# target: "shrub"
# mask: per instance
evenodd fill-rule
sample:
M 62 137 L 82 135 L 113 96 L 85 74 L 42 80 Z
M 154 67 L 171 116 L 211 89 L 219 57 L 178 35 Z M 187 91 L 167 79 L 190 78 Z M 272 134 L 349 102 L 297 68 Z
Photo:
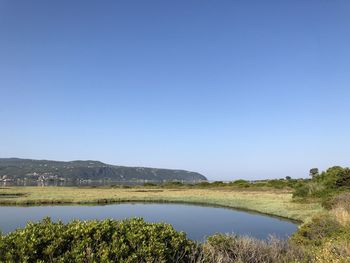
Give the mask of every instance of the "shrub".
M 215 181 L 209 184 L 214 187 L 223 186 L 224 186 L 228 185 L 221 181 Z
M 350 169 L 348 168 L 346 168 L 339 172 L 338 177 L 335 182 L 335 185 L 338 187 L 350 187 Z
M 171 188 L 176 187 L 174 188 L 181 187 L 185 186 L 186 185 L 181 182 L 173 181 L 175 182 L 167 182 L 161 185 L 163 187 L 167 188 Z
M 288 189 L 293 188 L 299 183 L 299 179 L 291 179 L 289 176 L 288 179 L 278 179 L 260 180 L 250 183 L 246 182 L 252 187 L 257 188 L 270 187 L 268 188 L 282 189 L 286 188 Z
M 293 198 L 304 198 L 308 196 L 309 194 L 309 186 L 306 184 L 300 184 L 296 186 L 294 191 L 293 194 Z
M 321 246 L 314 249 L 313 248 L 312 258 L 312 262 L 323 263 L 337 262 L 341 263 L 345 263 L 349 262 L 350 254 L 350 245 L 349 243 L 339 242 L 336 240 L 331 239 L 333 240 L 328 240 Z
M 350 192 L 345 192 L 334 197 L 327 202 L 325 202 L 325 206 L 329 209 L 330 209 L 336 220 L 343 226 L 347 228 L 350 233 Z
M 219 187 L 222 187 L 230 185 L 221 181 L 215 181 L 210 183 L 208 182 L 201 182 L 193 185 L 193 186 L 201 188 Z
M 308 257 L 302 249 L 284 240 L 279 240 L 272 237 L 268 240 L 260 240 L 249 237 L 240 237 L 229 235 L 218 234 L 208 238 L 206 242 L 203 245 L 204 262 L 226 263 L 233 262 L 255 263 L 284 262 L 307 262 Z
M 294 188 L 295 190 L 293 194 L 293 198 L 305 199 L 309 197 L 314 198 L 320 198 L 323 206 L 327 207 L 327 203 L 336 195 L 342 192 L 347 191 L 350 187 L 350 168 L 343 168 L 339 166 L 335 166 L 328 169 L 320 174 L 315 175 L 310 181 L 306 181 L 302 182 L 296 184 Z
M 153 183 L 144 183 L 143 186 L 146 187 L 154 187 L 158 185 L 154 183 Z
M 194 185 L 202 188 L 206 188 L 210 186 L 210 183 L 208 182 L 201 182 L 197 184 Z
M 349 212 L 350 212 L 350 192 L 347 192 L 340 194 L 334 197 L 331 201 L 331 208 L 343 207 L 345 209 Z
M 350 212 L 350 192 L 346 192 L 339 194 L 332 197 L 328 199 L 323 202 L 323 206 L 327 209 L 334 209 L 338 207 L 341 207 Z
M 233 186 L 242 187 L 246 188 L 250 186 L 250 183 L 248 181 L 241 179 L 240 179 L 229 183 L 229 185 Z
M 279 189 L 281 189 L 285 187 L 288 187 L 290 182 L 283 179 L 279 180 L 280 179 L 274 179 L 272 180 L 268 180 L 267 183 L 268 186 L 273 187 Z
M 185 233 L 175 231 L 171 225 L 159 223 L 146 223 L 142 219 L 138 218 L 120 221 L 113 220 L 93 221 L 73 221 L 67 224 L 60 222 L 55 223 L 47 218 L 38 223 L 28 223 L 26 227 L 15 231 L 0 238 L 0 262 L 188 262 L 197 249 L 196 245 L 191 241 L 187 239 Z
M 321 214 L 313 217 L 312 221 L 301 226 L 299 230 L 290 238 L 290 239 L 299 244 L 306 245 L 315 245 L 317 246 L 321 244 L 324 238 L 329 238 L 338 234 L 342 231 L 342 227 L 336 219 L 331 216 L 327 213 Z
M 349 173 L 349 168 L 343 168 L 339 166 L 335 166 L 330 168 L 325 172 L 322 172 L 319 176 L 315 178 L 316 181 L 323 184 L 329 188 L 335 188 L 340 187 L 336 184 L 338 180 L 342 180 L 343 177 L 348 175 Z

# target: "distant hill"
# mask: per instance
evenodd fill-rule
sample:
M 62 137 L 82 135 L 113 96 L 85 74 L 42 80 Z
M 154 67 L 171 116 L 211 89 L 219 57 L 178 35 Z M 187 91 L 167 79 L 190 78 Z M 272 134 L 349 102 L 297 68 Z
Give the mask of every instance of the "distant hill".
M 198 173 L 184 170 L 160 169 L 156 168 L 134 167 L 117 166 L 107 164 L 97 161 L 72 161 L 68 162 L 45 160 L 39 160 L 12 158 L 0 158 L 0 181 L 6 181 L 26 179 L 29 180 L 65 180 L 69 181 L 82 180 L 100 180 L 123 181 L 138 181 L 142 180 L 157 181 L 196 181 L 207 180 L 206 177 Z

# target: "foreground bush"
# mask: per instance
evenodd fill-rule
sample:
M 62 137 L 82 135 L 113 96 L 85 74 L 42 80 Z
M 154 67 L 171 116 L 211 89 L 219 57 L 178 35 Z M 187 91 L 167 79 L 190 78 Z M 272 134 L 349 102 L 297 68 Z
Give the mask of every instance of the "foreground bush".
M 291 237 L 291 241 L 297 244 L 298 246 L 303 247 L 309 251 L 311 256 L 312 262 L 323 262 L 327 263 L 332 262 L 346 263 L 350 262 L 350 216 L 347 209 L 337 203 L 336 207 L 329 211 L 318 215 L 312 218 L 311 222 L 302 225 L 298 231 Z M 340 203 L 342 202 L 344 197 L 339 197 Z
M 96 221 L 73 221 L 67 224 L 60 222 L 54 223 L 48 217 L 39 223 L 30 223 L 23 229 L 19 229 L 7 235 L 0 238 L 0 262 L 190 262 L 192 255 L 195 255 L 197 247 L 193 242 L 187 239 L 184 233 L 175 231 L 171 225 L 159 223 L 147 223 L 140 219 L 133 219 L 121 221 L 110 220 Z
M 187 239 L 184 233 L 175 231 L 170 225 L 159 223 L 147 223 L 140 219 L 132 219 L 121 221 L 110 220 L 96 221 L 73 221 L 67 224 L 61 222 L 55 223 L 48 218 L 38 223 L 30 223 L 23 229 L 19 229 L 7 235 L 0 236 L 0 262 L 132 262 L 139 263 L 144 262 L 225 263 L 234 262 L 245 263 L 330 262 L 350 262 L 350 231 L 348 227 L 342 225 L 335 215 L 326 214 L 314 217 L 312 221 L 303 225 L 300 229 L 289 241 L 272 238 L 268 240 L 259 240 L 254 238 L 220 234 L 210 236 L 203 244 L 196 244 L 192 241 Z
M 289 243 L 287 241 L 271 238 L 268 240 L 260 240 L 249 237 L 239 237 L 228 235 L 219 234 L 209 237 L 203 245 L 204 262 L 227 263 L 235 262 L 246 263 L 263 263 L 306 262 L 310 261 L 306 253 L 301 248 Z
M 336 237 L 342 235 L 345 230 L 335 218 L 331 214 L 327 212 L 328 213 L 320 214 L 312 218 L 312 221 L 301 226 L 297 232 L 292 236 L 292 240 L 301 245 L 306 246 L 310 245 L 317 246 L 321 245 L 324 240 L 329 238 Z

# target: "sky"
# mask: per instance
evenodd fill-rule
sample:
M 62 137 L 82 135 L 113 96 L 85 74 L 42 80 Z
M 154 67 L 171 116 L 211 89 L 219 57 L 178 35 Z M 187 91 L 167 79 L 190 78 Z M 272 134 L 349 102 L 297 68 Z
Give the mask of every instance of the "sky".
M 61 160 L 100 160 L 109 164 L 183 169 L 200 172 L 212 180 L 279 178 L 290 176 L 294 178 L 306 177 L 310 168 L 317 167 L 322 170 L 334 165 L 350 166 L 350 1 L 304 0 L 228 1 L 187 0 L 109 1 L 37 1 L 0 0 L 0 158 L 13 157 Z

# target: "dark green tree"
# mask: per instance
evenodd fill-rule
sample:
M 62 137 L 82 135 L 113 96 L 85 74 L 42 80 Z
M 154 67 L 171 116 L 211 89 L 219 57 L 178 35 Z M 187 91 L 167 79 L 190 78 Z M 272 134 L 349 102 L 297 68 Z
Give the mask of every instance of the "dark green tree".
M 319 175 L 319 171 L 318 168 L 314 168 L 310 169 L 310 173 L 309 171 L 311 177 L 314 178 L 318 176 Z

